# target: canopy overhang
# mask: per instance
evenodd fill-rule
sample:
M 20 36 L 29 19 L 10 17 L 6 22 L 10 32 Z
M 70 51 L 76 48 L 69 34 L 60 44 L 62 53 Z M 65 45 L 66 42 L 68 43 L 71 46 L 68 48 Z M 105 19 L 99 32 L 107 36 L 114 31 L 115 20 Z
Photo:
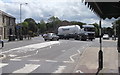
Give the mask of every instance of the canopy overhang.
M 95 12 L 100 18 L 104 19 L 109 18 L 109 19 L 113 18 L 117 19 L 116 18 L 120 17 L 120 0 L 115 2 L 98 2 L 98 0 L 85 0 L 85 5 L 89 6 L 87 7 L 91 9 L 91 11 Z M 109 1 L 110 0 L 108 0 L 108 1 Z M 115 0 L 113 0 L 113 1 L 114 1 Z

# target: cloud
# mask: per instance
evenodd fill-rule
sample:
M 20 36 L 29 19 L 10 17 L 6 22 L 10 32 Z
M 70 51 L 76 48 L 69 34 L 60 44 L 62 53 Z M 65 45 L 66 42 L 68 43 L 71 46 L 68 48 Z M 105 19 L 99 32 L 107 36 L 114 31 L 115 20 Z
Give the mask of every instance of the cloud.
M 84 3 L 81 2 L 81 0 L 1 0 L 0 3 L 0 10 L 2 10 L 12 15 L 17 18 L 16 19 L 17 23 L 19 23 L 20 13 L 20 4 L 22 4 L 22 21 L 26 18 L 32 18 L 36 20 L 36 22 L 39 22 L 41 19 L 46 20 L 50 17 L 52 16 L 56 16 L 60 18 L 62 20 L 75 21 L 79 21 L 90 24 L 93 23 L 99 23 L 99 19 L 91 10 L 86 7 Z M 102 23 L 108 26 L 109 25 L 111 21 L 106 22 L 105 20 L 105 23 Z M 29 3 L 27 5 L 23 4 L 25 3 Z

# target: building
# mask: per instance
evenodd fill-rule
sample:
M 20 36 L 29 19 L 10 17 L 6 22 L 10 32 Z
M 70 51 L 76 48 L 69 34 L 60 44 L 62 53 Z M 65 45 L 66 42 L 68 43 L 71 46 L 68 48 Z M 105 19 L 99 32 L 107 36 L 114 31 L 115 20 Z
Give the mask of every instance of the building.
M 15 17 L 12 16 L 0 10 L 0 39 L 8 39 L 9 35 L 15 35 L 15 25 L 16 25 L 15 21 Z

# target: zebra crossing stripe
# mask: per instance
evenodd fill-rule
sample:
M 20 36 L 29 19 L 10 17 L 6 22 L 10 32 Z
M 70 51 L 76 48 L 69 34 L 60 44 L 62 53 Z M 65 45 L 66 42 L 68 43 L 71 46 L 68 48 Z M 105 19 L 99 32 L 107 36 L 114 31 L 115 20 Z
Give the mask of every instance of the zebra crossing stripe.
M 21 59 L 9 59 L 12 61 L 21 61 Z
M 66 66 L 59 66 L 59 68 L 55 71 L 52 73 L 62 73 Z
M 39 67 L 41 65 L 29 64 L 25 64 L 25 67 L 22 68 L 13 72 L 14 73 L 30 73 Z
M 0 68 L 1 68 L 8 65 L 7 63 L 0 63 Z

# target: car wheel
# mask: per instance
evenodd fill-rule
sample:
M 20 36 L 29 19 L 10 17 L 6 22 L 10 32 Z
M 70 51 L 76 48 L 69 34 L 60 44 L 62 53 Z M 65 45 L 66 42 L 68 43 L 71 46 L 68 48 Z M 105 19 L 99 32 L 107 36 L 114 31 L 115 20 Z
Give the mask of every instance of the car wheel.
M 47 39 L 43 39 L 46 41 L 47 41 Z

